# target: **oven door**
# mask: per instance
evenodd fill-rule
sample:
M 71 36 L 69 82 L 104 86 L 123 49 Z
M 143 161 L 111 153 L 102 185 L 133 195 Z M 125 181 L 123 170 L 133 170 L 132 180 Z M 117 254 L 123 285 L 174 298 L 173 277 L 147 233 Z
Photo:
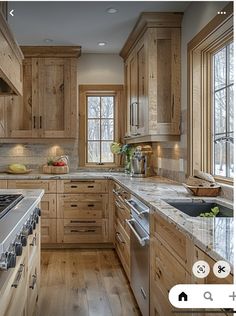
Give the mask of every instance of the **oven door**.
M 149 316 L 149 236 L 147 233 L 139 224 L 134 218 L 130 219 L 131 220 L 126 220 L 130 228 L 131 232 L 130 238 L 131 260 L 131 286 L 136 299 L 143 316 Z

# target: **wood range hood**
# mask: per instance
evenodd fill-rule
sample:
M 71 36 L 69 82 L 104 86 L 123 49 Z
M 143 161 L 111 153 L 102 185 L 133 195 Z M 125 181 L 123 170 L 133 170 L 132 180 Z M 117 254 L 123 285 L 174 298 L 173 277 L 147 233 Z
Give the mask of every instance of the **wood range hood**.
M 12 33 L 6 20 L 0 11 L 0 96 L 15 95 L 22 95 L 22 65 L 23 55 Z

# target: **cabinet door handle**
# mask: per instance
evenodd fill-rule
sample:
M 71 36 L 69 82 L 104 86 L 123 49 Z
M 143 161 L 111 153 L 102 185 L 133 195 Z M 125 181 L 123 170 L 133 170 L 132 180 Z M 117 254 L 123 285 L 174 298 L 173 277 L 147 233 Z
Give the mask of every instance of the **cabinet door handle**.
M 42 129 L 42 117 L 41 115 L 39 119 L 40 121 L 40 129 Z
M 79 187 L 75 185 L 71 185 L 71 188 L 77 188 Z
M 76 204 L 71 204 L 71 207 L 78 207 L 78 205 Z
M 88 185 L 88 188 L 94 188 L 94 186 L 92 185 Z
M 79 232 L 77 233 L 84 232 L 96 232 L 96 230 L 94 229 L 88 229 L 74 230 L 74 229 L 69 231 L 72 233 L 74 233 Z
M 173 120 L 174 114 L 174 93 L 172 96 L 172 101 L 171 112 L 171 116 Z
M 119 243 L 125 244 L 125 242 L 121 237 L 120 235 L 122 235 L 118 232 L 116 232 L 116 238 Z
M 37 282 L 37 277 L 34 273 L 34 275 L 32 275 L 32 280 L 33 278 L 32 283 L 29 287 L 30 288 L 33 290 Z
M 88 207 L 94 207 L 94 204 L 88 204 Z
M 36 126 L 36 118 L 37 117 L 33 116 L 33 127 L 35 130 Z
M 24 271 L 25 266 L 24 264 L 20 264 L 19 271 L 18 269 L 17 275 L 12 285 L 12 287 L 17 288 L 21 279 L 22 275 Z

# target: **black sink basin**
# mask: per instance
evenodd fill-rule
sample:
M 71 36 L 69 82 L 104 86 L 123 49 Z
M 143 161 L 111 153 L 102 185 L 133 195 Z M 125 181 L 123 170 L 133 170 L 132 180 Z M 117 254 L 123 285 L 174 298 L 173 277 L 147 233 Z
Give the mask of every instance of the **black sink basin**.
M 212 202 L 202 201 L 192 201 L 188 202 L 180 201 L 167 201 L 169 200 L 165 201 L 170 205 L 178 209 L 184 213 L 190 216 L 195 217 L 200 216 L 201 213 L 211 212 L 211 209 L 215 207 L 219 207 L 220 212 L 218 213 L 216 217 L 233 217 L 233 209 L 231 209 L 220 204 Z

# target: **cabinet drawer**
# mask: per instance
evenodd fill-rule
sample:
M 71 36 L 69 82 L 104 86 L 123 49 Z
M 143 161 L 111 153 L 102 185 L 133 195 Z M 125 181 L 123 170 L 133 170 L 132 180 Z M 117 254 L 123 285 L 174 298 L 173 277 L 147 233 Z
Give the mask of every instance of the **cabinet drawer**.
M 76 194 L 78 195 L 72 194 L 59 194 L 58 197 L 58 218 L 62 218 L 95 219 L 103 218 L 108 217 L 107 211 L 108 209 L 108 194 Z
M 117 253 L 120 259 L 127 276 L 130 281 L 130 239 L 128 235 L 121 224 L 119 220 L 116 220 L 115 229 L 115 245 Z
M 106 180 L 59 180 L 58 183 L 58 192 L 61 193 L 104 193 L 108 192 L 108 181 Z
M 41 214 L 42 218 L 56 218 L 57 216 L 57 211 L 56 198 L 56 194 L 44 194 L 44 195 L 41 201 Z
M 0 189 L 7 189 L 7 180 L 0 180 Z
M 106 219 L 57 219 L 57 239 L 58 243 L 100 243 L 108 241 L 108 220 Z
M 168 222 L 162 218 L 156 213 L 151 214 L 151 232 L 154 236 L 162 241 L 165 246 L 169 248 L 172 253 L 181 264 L 185 267 L 187 263 L 187 262 L 186 239 L 185 235 L 178 230 L 175 225 Z
M 11 189 L 44 189 L 45 191 L 45 193 L 56 193 L 56 181 L 54 180 L 8 180 L 8 188 Z
M 130 229 L 127 223 L 126 224 L 126 219 L 130 219 L 130 212 L 125 206 L 122 202 L 119 201 L 119 199 L 115 199 L 114 204 L 115 202 L 115 213 L 116 219 L 118 219 L 121 224 L 129 237 L 130 235 Z
M 57 238 L 56 233 L 57 235 L 57 220 L 55 219 L 48 219 L 42 218 L 41 221 L 41 243 L 43 244 L 52 243 L 56 243 Z

